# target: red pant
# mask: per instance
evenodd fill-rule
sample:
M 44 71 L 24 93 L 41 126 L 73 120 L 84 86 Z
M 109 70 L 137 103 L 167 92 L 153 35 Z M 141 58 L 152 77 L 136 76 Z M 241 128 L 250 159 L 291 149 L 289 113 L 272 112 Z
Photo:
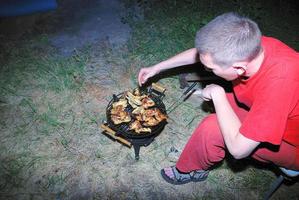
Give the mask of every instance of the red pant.
M 225 154 L 225 145 L 222 134 L 220 130 L 216 116 L 216 114 L 211 114 L 204 119 L 198 126 L 193 133 L 193 134 L 186 145 L 176 165 L 179 170 L 183 172 L 188 172 L 201 169 L 205 170 L 209 168 L 216 163 L 220 161 L 224 158 Z M 299 170 L 299 155 L 296 155 L 297 148 L 283 141 L 280 146 L 278 151 L 273 151 L 267 148 L 263 147 L 258 148 L 252 155 L 252 157 L 260 161 L 265 162 L 271 162 L 279 166 L 285 167 L 289 169 L 294 169 Z M 243 121 L 248 111 L 245 110 L 237 105 L 232 94 L 228 94 L 227 96 L 232 107 L 238 116 L 241 122 Z

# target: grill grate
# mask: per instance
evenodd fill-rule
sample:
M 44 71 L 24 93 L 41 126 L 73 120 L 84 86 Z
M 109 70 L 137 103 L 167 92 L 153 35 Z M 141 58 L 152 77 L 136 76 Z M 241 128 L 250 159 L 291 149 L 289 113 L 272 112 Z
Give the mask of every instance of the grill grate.
M 124 93 L 119 93 L 121 94 L 115 95 L 114 94 L 112 99 L 109 103 L 106 110 L 107 122 L 109 127 L 115 131 L 116 131 L 117 135 L 119 135 L 123 136 L 127 138 L 145 138 L 154 136 L 159 134 L 163 129 L 167 123 L 166 120 L 161 121 L 158 125 L 150 127 L 152 132 L 148 133 L 139 133 L 139 134 L 132 130 L 129 130 L 129 125 L 134 121 L 133 116 L 131 121 L 127 123 L 122 123 L 118 125 L 115 125 L 111 119 L 111 115 L 110 113 L 112 108 L 112 104 L 117 101 L 122 97 Z M 158 108 L 162 113 L 166 115 L 166 111 L 165 106 L 162 100 L 164 96 L 164 94 L 156 91 L 151 88 L 147 89 L 149 90 L 145 90 L 141 91 L 141 95 L 142 94 L 150 95 L 148 96 L 155 102 L 155 106 L 152 108 Z M 126 111 L 131 114 L 133 110 L 132 106 L 128 105 L 125 110 Z

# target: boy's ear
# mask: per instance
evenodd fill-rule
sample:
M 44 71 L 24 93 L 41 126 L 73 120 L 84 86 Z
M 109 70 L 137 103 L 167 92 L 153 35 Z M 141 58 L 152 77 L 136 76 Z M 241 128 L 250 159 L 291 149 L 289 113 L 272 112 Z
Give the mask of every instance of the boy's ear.
M 236 70 L 237 74 L 241 76 L 242 75 L 246 72 L 241 68 L 237 69 Z
M 239 65 L 237 66 L 233 66 L 233 67 L 238 75 L 240 75 L 240 76 L 245 74 L 245 73 L 247 69 L 247 67 L 243 65 Z

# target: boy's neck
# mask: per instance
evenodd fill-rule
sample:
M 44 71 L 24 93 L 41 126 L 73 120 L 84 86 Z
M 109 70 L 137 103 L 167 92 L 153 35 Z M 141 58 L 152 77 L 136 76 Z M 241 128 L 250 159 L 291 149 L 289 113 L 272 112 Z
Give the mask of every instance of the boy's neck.
M 262 48 L 260 52 L 257 56 L 257 57 L 250 61 L 247 65 L 246 75 L 245 76 L 249 77 L 255 74 L 256 73 L 257 73 L 261 66 L 264 60 L 264 51 Z

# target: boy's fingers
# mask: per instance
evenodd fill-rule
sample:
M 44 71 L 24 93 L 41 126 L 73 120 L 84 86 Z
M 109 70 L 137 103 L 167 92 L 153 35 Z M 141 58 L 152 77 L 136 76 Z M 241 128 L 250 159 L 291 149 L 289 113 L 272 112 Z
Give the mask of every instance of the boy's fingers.
M 143 77 L 144 73 L 141 71 L 138 76 L 138 80 L 140 87 L 143 83 Z

